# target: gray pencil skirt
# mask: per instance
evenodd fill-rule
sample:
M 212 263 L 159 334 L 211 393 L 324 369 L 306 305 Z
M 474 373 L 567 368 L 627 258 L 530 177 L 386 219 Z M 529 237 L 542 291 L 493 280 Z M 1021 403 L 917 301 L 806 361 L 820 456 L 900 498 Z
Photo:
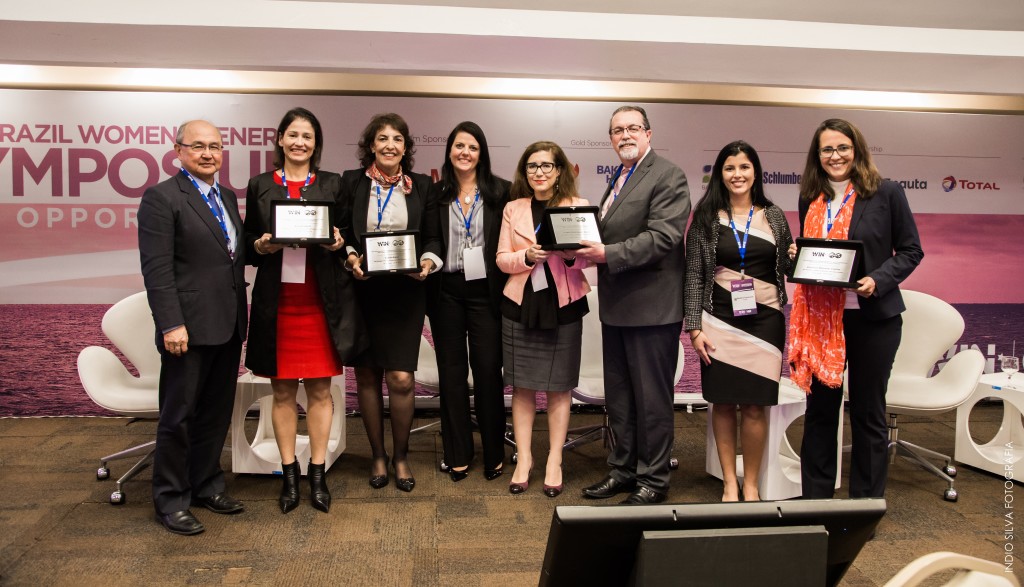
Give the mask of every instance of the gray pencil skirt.
M 504 383 L 516 387 L 541 391 L 568 391 L 578 386 L 581 358 L 582 334 L 582 320 L 552 329 L 541 329 L 527 328 L 502 316 L 502 327 Z

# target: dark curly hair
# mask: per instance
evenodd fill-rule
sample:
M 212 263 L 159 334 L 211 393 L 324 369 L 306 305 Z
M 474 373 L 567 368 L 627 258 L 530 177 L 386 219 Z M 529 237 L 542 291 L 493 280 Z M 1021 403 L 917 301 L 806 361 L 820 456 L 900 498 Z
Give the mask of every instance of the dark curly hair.
M 390 126 L 399 132 L 403 137 L 406 145 L 406 149 L 400 166 L 405 173 L 412 170 L 414 166 L 415 142 L 409 131 L 408 125 L 402 117 L 395 113 L 385 113 L 375 115 L 363 131 L 358 142 L 357 155 L 363 168 L 369 168 L 375 159 L 373 148 L 374 141 L 377 134 L 386 127 Z

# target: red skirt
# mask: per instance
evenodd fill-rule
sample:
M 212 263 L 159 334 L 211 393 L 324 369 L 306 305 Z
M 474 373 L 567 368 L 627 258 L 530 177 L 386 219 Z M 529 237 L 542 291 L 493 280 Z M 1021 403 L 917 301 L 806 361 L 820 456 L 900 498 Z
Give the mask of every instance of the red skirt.
M 331 377 L 342 373 L 343 369 L 331 337 L 324 312 L 315 273 L 307 261 L 305 283 L 281 283 L 280 288 L 277 322 L 277 378 L 287 379 Z

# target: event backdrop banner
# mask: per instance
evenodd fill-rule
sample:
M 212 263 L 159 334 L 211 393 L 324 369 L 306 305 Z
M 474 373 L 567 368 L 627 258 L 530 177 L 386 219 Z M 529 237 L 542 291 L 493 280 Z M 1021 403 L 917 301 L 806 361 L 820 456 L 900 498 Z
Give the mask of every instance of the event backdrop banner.
M 608 121 L 615 103 L 443 98 L 0 90 L 0 294 L 0 324 L 6 333 L 0 345 L 0 415 L 68 413 L 65 404 L 85 400 L 73 366 L 81 346 L 104 343 L 98 324 L 105 308 L 142 287 L 137 250 L 137 207 L 144 189 L 178 171 L 173 145 L 178 123 L 195 117 L 209 120 L 221 129 L 225 150 L 219 181 L 244 198 L 248 178 L 271 168 L 277 123 L 287 109 L 301 104 L 320 118 L 324 133 L 323 169 L 335 171 L 358 167 L 355 152 L 359 134 L 374 113 L 396 111 L 408 121 L 416 146 L 414 171 L 437 176 L 445 155 L 444 142 L 452 127 L 462 120 L 478 121 L 488 136 L 495 173 L 510 178 L 522 149 L 535 140 L 552 140 L 562 146 L 578 172 L 582 195 L 596 203 L 618 164 L 608 138 Z M 1024 278 L 1015 241 L 1024 229 L 1024 117 L 688 104 L 645 104 L 653 128 L 652 147 L 685 170 L 694 202 L 703 194 L 717 150 L 730 141 L 744 138 L 760 152 L 768 196 L 786 210 L 795 233 L 798 187 L 813 130 L 825 118 L 842 116 L 863 130 L 881 174 L 904 186 L 922 236 L 926 259 L 903 286 L 930 293 L 957 305 L 967 321 L 967 332 L 949 356 L 965 346 L 979 348 L 990 361 L 1014 347 L 1024 306 Z M 690 361 L 683 387 L 698 389 L 695 361 Z

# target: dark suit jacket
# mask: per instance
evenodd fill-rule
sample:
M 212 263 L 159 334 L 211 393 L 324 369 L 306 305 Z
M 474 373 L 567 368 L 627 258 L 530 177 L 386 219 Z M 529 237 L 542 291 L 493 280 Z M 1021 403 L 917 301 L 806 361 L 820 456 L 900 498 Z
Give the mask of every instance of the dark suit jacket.
M 486 266 L 488 287 L 494 314 L 499 316 L 502 293 L 508 276 L 499 270 L 496 264 L 496 258 L 504 206 L 509 200 L 510 182 L 497 177 L 499 185 L 499 194 L 481 194 L 484 232 L 484 258 Z M 441 191 L 442 182 L 431 185 L 423 222 L 424 250 L 436 255 L 444 262 L 448 256 L 451 202 Z M 427 278 L 427 309 L 430 314 L 440 288 L 440 271 Z
M 920 263 L 924 255 L 916 225 L 903 189 L 895 182 L 884 180 L 875 194 L 870 198 L 856 197 L 848 239 L 864 241 L 864 271 L 876 282 L 876 291 L 871 298 L 858 297 L 860 308 L 869 320 L 881 320 L 895 316 L 906 310 L 898 287 Z M 802 235 L 806 216 L 811 202 L 800 199 L 799 210 Z
M 247 211 L 244 226 L 244 240 L 248 263 L 258 268 L 252 293 L 251 326 L 245 364 L 254 373 L 271 376 L 277 374 L 276 345 L 278 304 L 281 281 L 283 254 L 259 255 L 253 247 L 254 242 L 270 230 L 271 200 L 287 198 L 286 189 L 275 182 L 272 171 L 253 177 L 249 182 L 246 195 Z M 315 244 L 307 248 L 317 280 L 325 314 L 333 343 L 342 362 L 348 362 L 368 345 L 362 320 L 352 288 L 353 279 L 341 265 L 346 256 L 344 248 L 332 253 Z M 341 179 L 338 174 L 321 170 L 316 172 L 316 181 L 302 189 L 303 198 L 313 201 L 326 201 L 334 205 L 337 215 L 337 203 L 341 189 Z M 335 216 L 335 226 L 342 220 Z
M 140 203 L 138 217 L 141 268 L 156 327 L 156 342 L 158 347 L 163 348 L 163 330 L 184 324 L 187 328 L 190 345 L 218 345 L 227 343 L 235 332 L 244 341 L 247 329 L 247 306 L 244 276 L 245 251 L 242 245 L 242 220 L 239 214 L 235 194 L 223 185 L 219 186 L 225 211 L 239 234 L 239 249 L 234 259 L 230 258 L 221 228 L 202 196 L 189 180 L 179 173 L 145 191 Z
M 652 150 L 638 165 L 601 222 L 607 262 L 598 266 L 598 287 L 600 318 L 603 323 L 614 326 L 650 326 L 681 322 L 684 316 L 685 230 L 691 206 L 686 177 L 681 169 Z M 613 184 L 609 184 L 601 200 L 601 207 L 610 195 Z
M 364 251 L 362 237 L 368 231 L 367 218 L 371 182 L 365 173 L 365 169 L 346 170 L 341 177 L 342 195 L 339 214 L 344 220 L 340 227 L 347 246 L 352 246 L 363 255 Z M 406 172 L 412 179 L 412 192 L 406 195 L 408 210 L 408 230 L 420 230 L 431 182 L 429 176 L 411 172 Z M 422 232 L 417 240 L 417 257 L 423 254 L 424 240 Z

